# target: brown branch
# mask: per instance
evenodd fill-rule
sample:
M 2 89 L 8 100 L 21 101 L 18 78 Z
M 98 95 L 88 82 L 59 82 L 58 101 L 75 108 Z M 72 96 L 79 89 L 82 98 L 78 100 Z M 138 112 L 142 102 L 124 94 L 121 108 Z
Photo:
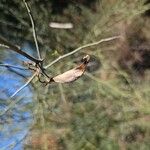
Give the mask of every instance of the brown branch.
M 31 22 L 33 34 L 33 36 L 36 48 L 39 59 L 41 59 L 41 55 L 39 49 L 38 43 L 37 40 L 37 36 L 35 28 L 35 25 L 32 14 L 27 2 L 25 1 L 27 0 L 23 0 L 23 2 L 26 8 Z
M 37 64 L 41 63 L 43 61 L 38 59 L 37 59 L 28 54 L 20 49 L 21 48 L 17 46 L 8 41 L 2 37 L 0 37 L 0 43 L 5 45 L 5 47 L 9 50 L 15 51 L 16 52 L 20 54 L 29 59 Z
M 97 45 L 101 43 L 113 40 L 120 38 L 122 37 L 120 36 L 112 36 L 114 37 L 110 37 L 108 38 L 102 39 L 99 41 L 98 41 L 84 45 L 70 52 L 59 57 L 43 68 L 45 68 L 46 69 L 53 65 L 54 64 L 62 59 L 71 55 L 85 48 Z
M 22 70 L 28 70 L 28 68 L 17 66 L 9 64 L 0 64 L 0 67 L 5 67 L 9 68 L 9 67 Z
M 10 72 L 15 74 L 21 77 L 26 79 L 27 78 L 24 74 L 24 73 L 19 72 L 11 67 L 7 67 L 8 71 L 10 71 Z

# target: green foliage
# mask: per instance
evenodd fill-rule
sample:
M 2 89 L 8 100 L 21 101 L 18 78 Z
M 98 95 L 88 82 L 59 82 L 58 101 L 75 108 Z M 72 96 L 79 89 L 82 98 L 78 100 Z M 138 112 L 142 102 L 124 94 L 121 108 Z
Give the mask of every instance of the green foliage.
M 41 137 L 44 132 L 50 135 L 55 135 L 57 139 L 54 145 L 57 144 L 60 149 L 77 150 L 96 150 L 100 149 L 104 150 L 135 149 L 141 149 L 145 150 L 149 149 L 150 133 L 150 126 L 148 122 L 150 114 L 150 93 L 149 86 L 150 80 L 147 74 L 144 79 L 133 77 L 120 68 L 117 62 L 119 55 L 118 41 L 103 44 L 99 46 L 85 50 L 86 53 L 94 55 L 101 61 L 102 65 L 97 71 L 90 73 L 86 73 L 82 78 L 71 84 L 51 84 L 44 88 L 38 81 L 34 85 L 34 93 L 33 104 L 31 109 L 34 117 L 34 126 L 27 140 L 29 142 L 25 144 L 25 149 L 28 149 L 28 145 L 33 150 L 32 141 L 29 137 L 34 138 L 34 133 L 38 132 Z M 50 1 L 41 2 L 40 0 L 28 2 L 31 8 L 35 23 L 40 46 L 43 56 L 46 56 L 46 63 L 47 63 L 79 46 L 89 42 L 98 40 L 107 37 L 122 34 L 122 30 L 118 28 L 125 22 L 133 23 L 137 18 L 142 20 L 141 14 L 148 9 L 148 5 L 144 5 L 145 0 L 110 0 L 108 1 L 104 0 L 95 2 L 95 12 L 90 8 L 79 3 L 75 4 L 69 3 L 68 7 L 64 9 L 62 14 L 58 14 L 52 13 L 52 6 Z M 3 0 L 0 6 L 0 16 L 2 22 L 6 21 L 6 26 L 2 24 L 1 34 L 15 41 L 19 42 L 25 40 L 33 41 L 32 32 L 27 13 L 23 4 L 20 0 L 16 0 L 12 3 Z M 74 66 L 73 62 L 76 58 L 73 55 L 50 67 L 49 72 L 52 76 L 67 70 Z M 62 30 L 50 28 L 48 23 L 53 22 L 73 22 L 74 28 L 70 30 Z M 47 138 L 44 143 L 38 145 L 38 149 L 49 149 L 50 142 Z M 141 21 L 142 30 L 148 31 L 147 27 L 142 26 L 147 22 Z M 5 19 L 13 16 L 12 21 Z M 79 52 L 78 56 L 84 54 Z

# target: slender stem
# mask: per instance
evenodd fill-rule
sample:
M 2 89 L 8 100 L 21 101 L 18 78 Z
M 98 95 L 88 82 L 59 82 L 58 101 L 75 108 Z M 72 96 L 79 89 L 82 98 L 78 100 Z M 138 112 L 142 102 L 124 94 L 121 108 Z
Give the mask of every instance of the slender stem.
M 33 32 L 33 36 L 36 48 L 39 60 L 40 58 L 41 60 L 41 55 L 39 49 L 38 43 L 37 40 L 37 36 L 35 28 L 35 25 L 31 11 L 26 1 L 27 0 L 23 0 L 25 6 L 27 10 L 31 23 Z
M 92 43 L 87 44 L 80 47 L 74 50 L 73 51 L 63 55 L 59 57 L 43 68 L 45 68 L 46 69 L 53 65 L 54 64 L 62 59 L 71 55 L 85 48 L 97 45 L 101 43 L 109 41 L 120 38 L 122 36 L 112 36 L 114 37 L 110 37 L 108 38 L 102 39 L 99 41 Z
M 8 46 L 0 43 L 0 47 L 9 48 Z
M 30 77 L 32 78 L 28 78 L 30 79 L 22 86 L 13 94 L 10 96 L 10 100 L 12 98 L 18 93 L 22 90 L 33 80 L 36 75 L 36 73 L 35 73 Z M 5 110 L 0 113 L 0 116 L 2 116 L 12 108 L 14 107 L 16 103 L 18 103 L 21 99 L 22 98 L 18 98 L 15 100 L 10 102 L 10 103 Z
M 36 63 L 39 63 L 43 61 L 38 59 L 37 59 L 28 54 L 20 49 L 21 48 L 17 46 L 8 41 L 2 37 L 0 37 L 0 43 L 6 46 L 4 47 L 7 48 L 9 50 L 15 51 L 16 52 L 22 55 L 27 58 Z
M 0 66 L 5 67 L 10 67 L 22 70 L 28 70 L 28 68 L 22 67 L 17 66 L 9 64 L 0 64 Z
M 7 66 L 8 71 L 11 71 L 9 72 L 14 73 L 19 76 L 23 78 L 27 79 L 26 75 L 23 74 L 25 73 L 17 72 L 19 71 L 12 69 L 14 68 L 8 67 Z
M 29 79 L 26 83 L 17 90 L 16 91 L 16 92 L 11 95 L 10 98 L 12 98 L 23 89 L 33 80 L 36 75 L 36 73 L 34 73 Z

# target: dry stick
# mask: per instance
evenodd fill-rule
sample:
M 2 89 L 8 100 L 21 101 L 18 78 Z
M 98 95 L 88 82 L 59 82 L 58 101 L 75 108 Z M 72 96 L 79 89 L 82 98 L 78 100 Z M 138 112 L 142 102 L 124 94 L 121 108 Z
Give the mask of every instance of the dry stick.
M 10 48 L 8 46 L 0 43 L 0 47 L 6 48 Z
M 31 15 L 31 11 L 26 1 L 27 0 L 23 0 L 25 6 L 27 10 L 31 23 L 33 32 L 33 36 L 36 48 L 39 59 L 41 59 L 41 55 L 39 49 L 39 48 L 37 40 L 37 36 L 35 28 L 35 26 L 32 14 Z
M 37 73 L 35 72 L 24 85 L 20 87 L 17 91 L 10 96 L 10 98 L 12 98 L 23 89 L 33 80 Z
M 55 60 L 51 62 L 51 63 L 44 67 L 46 69 L 54 64 L 62 59 L 71 55 L 81 50 L 82 49 L 96 45 L 100 44 L 100 43 L 109 41 L 119 38 L 121 38 L 121 36 L 112 36 L 114 37 L 110 37 L 108 38 L 102 39 L 99 41 L 92 43 L 84 45 L 74 50 L 73 51 L 59 57 Z
M 0 64 L 0 67 L 10 67 L 22 70 L 28 70 L 28 68 L 22 67 L 17 66 L 9 64 Z
M 14 68 L 8 67 L 7 66 L 8 71 L 9 71 L 16 74 L 17 75 L 25 79 L 27 79 L 26 75 L 23 74 L 25 73 L 17 72 L 19 71 L 12 69 Z
M 2 37 L 0 37 L 0 43 L 6 46 L 4 47 L 7 48 L 9 50 L 15 51 L 16 52 L 22 55 L 27 58 L 36 63 L 39 63 L 43 61 L 38 59 L 37 59 L 28 54 L 20 49 L 21 48 L 11 43 Z
M 22 86 L 13 94 L 10 96 L 10 100 L 12 98 L 23 89 L 33 80 L 36 75 L 36 73 L 35 73 L 30 77 L 32 78 L 28 78 L 30 79 Z M 4 114 L 10 110 L 13 106 L 21 100 L 19 97 L 18 100 L 17 98 L 14 102 L 13 100 L 1 114 L 0 112 L 0 116 L 4 115 Z

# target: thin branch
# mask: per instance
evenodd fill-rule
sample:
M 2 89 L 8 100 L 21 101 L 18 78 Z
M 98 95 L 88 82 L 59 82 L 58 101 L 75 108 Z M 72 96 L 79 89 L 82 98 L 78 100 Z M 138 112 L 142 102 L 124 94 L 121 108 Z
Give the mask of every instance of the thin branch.
M 14 69 L 10 67 L 7 67 L 8 71 L 11 71 L 9 72 L 14 73 L 19 76 L 23 78 L 27 79 L 26 75 L 24 75 L 24 73 L 19 72 L 19 71 Z
M 21 99 L 22 98 L 19 98 L 15 100 L 10 102 L 10 103 L 5 110 L 0 113 L 0 116 L 2 116 L 12 108 L 14 107 L 14 105 L 18 103 Z M 34 73 L 28 81 L 15 92 L 15 93 L 10 96 L 10 100 L 12 98 L 23 89 L 33 80 L 36 75 L 36 73 Z
M 8 48 L 6 49 L 14 51 L 22 55 L 27 58 L 36 63 L 39 63 L 43 61 L 38 59 L 37 59 L 28 54 L 20 49 L 21 48 L 17 46 L 8 41 L 2 37 L 0 37 L 0 43 L 3 45 L 5 45 L 5 48 Z
M 12 98 L 23 89 L 33 80 L 37 73 L 34 73 L 24 85 L 20 87 L 17 91 L 10 96 L 10 98 Z
M 28 68 L 22 67 L 17 66 L 9 64 L 0 64 L 0 67 L 9 67 L 18 69 L 23 70 L 28 70 Z
M 33 36 L 36 48 L 39 60 L 40 58 L 41 60 L 41 55 L 39 49 L 38 43 L 37 40 L 37 36 L 35 28 L 35 26 L 32 14 L 31 15 L 31 11 L 26 1 L 27 0 L 23 0 L 23 2 L 27 10 L 31 23 L 33 32 Z
M 73 51 L 63 55 L 59 57 L 55 60 L 51 62 L 51 63 L 44 67 L 46 69 L 54 64 L 62 59 L 71 55 L 85 48 L 97 45 L 104 42 L 110 41 L 116 39 L 121 38 L 121 36 L 112 36 L 114 37 L 110 37 L 108 38 L 102 39 L 99 41 L 92 43 L 87 44 L 80 47 L 74 50 Z
M 0 47 L 9 48 L 8 46 L 0 43 Z

